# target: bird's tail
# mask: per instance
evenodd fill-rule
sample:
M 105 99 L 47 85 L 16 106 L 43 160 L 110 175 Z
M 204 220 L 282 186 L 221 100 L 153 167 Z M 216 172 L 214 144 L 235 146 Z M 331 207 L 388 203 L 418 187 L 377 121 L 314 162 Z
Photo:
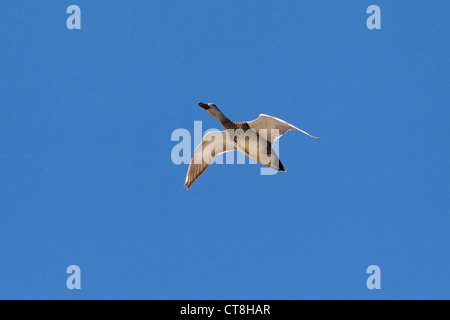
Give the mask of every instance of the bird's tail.
M 286 172 L 286 170 L 284 166 L 280 160 L 279 159 L 278 170 L 279 171 Z

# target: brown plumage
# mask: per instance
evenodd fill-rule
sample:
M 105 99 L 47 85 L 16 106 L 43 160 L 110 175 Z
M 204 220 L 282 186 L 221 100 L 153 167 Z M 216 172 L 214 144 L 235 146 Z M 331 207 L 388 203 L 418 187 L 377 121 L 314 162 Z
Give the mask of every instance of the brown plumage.
M 216 156 L 224 152 L 238 150 L 253 159 L 264 165 L 280 171 L 286 172 L 285 168 L 272 148 L 272 145 L 277 139 L 290 130 L 300 131 L 317 140 L 321 140 L 321 138 L 314 137 L 302 130 L 282 120 L 266 115 L 261 115 L 258 119 L 248 122 L 234 122 L 229 119 L 212 103 L 206 104 L 200 102 L 199 106 L 206 110 L 210 114 L 220 121 L 226 131 L 214 132 L 208 133 L 196 149 L 191 160 L 184 185 L 189 189 L 198 178 L 206 169 Z M 268 159 L 269 157 L 270 161 L 262 161 Z

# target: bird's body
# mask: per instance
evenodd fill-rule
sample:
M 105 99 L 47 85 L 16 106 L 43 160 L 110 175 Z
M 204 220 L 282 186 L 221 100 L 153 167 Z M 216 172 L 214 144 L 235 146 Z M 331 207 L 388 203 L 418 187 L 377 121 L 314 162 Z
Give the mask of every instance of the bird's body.
M 321 140 L 321 138 L 314 137 L 302 130 L 284 121 L 277 118 L 261 114 L 258 119 L 248 122 L 234 122 L 229 119 L 212 103 L 207 104 L 199 103 L 199 106 L 206 110 L 213 116 L 218 119 L 226 130 L 225 131 L 213 132 L 208 133 L 196 149 L 192 158 L 185 181 L 185 186 L 189 189 L 195 181 L 203 172 L 213 160 L 218 155 L 224 152 L 237 150 L 249 157 L 264 165 L 280 171 L 287 171 L 272 148 L 273 143 L 280 137 L 288 131 L 293 130 L 300 131 L 317 140 Z

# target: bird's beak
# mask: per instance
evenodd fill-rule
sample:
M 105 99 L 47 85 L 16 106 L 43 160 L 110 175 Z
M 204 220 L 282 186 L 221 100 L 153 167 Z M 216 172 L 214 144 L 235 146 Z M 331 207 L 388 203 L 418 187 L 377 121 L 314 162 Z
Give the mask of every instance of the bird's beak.
M 207 110 L 210 108 L 208 105 L 201 102 L 199 102 L 198 105 L 204 109 Z

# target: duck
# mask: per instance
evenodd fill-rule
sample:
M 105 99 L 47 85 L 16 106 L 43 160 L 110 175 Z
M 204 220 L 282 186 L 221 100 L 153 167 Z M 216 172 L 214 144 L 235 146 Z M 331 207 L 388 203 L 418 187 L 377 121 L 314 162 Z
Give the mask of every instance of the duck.
M 213 131 L 206 134 L 195 150 L 188 169 L 184 185 L 187 189 L 191 188 L 193 184 L 213 161 L 215 157 L 225 152 L 237 150 L 252 159 L 266 166 L 281 172 L 286 172 L 285 167 L 272 147 L 275 141 L 289 131 L 293 130 L 301 132 L 318 141 L 323 139 L 313 136 L 301 129 L 285 121 L 269 115 L 260 114 L 258 118 L 252 121 L 235 122 L 226 117 L 214 103 L 205 103 L 199 102 L 198 105 L 219 121 L 226 131 Z

